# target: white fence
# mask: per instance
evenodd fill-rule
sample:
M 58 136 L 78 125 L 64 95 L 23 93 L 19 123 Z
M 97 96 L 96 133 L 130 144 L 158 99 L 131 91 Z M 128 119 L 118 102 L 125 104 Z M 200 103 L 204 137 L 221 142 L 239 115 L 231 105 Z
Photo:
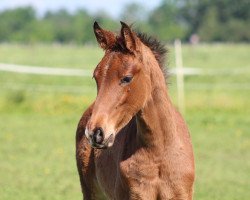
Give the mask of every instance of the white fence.
M 70 76 L 91 77 L 92 75 L 93 70 L 76 69 L 68 68 L 55 68 L 43 66 L 36 66 L 18 65 L 14 64 L 0 63 L 0 71 L 29 74 L 45 75 L 60 76 Z M 189 67 L 182 67 L 181 69 L 177 68 L 178 67 L 169 70 L 170 74 L 175 74 L 181 73 L 185 76 L 194 75 L 212 75 L 210 76 L 217 75 L 229 75 L 233 74 L 234 75 L 249 74 L 250 72 L 250 67 L 245 67 L 237 68 L 237 65 L 235 69 L 228 69 L 224 68 L 216 69 L 201 69 Z
M 185 111 L 185 102 L 184 77 L 191 75 L 197 75 L 201 76 L 205 75 L 212 76 L 217 75 L 221 76 L 225 75 L 235 75 L 250 74 L 250 67 L 236 67 L 233 69 L 215 69 L 211 68 L 207 69 L 202 69 L 187 67 L 183 67 L 181 41 L 176 39 L 175 44 L 175 60 L 176 68 L 170 70 L 170 74 L 176 75 L 177 84 L 178 106 L 181 112 L 184 113 Z M 41 66 L 31 66 L 0 63 L 0 71 L 4 71 L 9 72 L 31 74 L 44 75 L 65 76 L 69 76 L 92 77 L 92 70 L 88 70 L 67 68 L 56 68 Z M 3 84 L 10 89 L 19 89 L 22 87 L 28 89 L 36 88 L 36 91 L 48 91 L 53 90 L 65 92 L 75 92 L 77 93 L 83 89 L 87 92 L 93 89 L 89 87 L 82 88 L 85 86 L 71 86 L 49 85 L 36 85 L 32 88 L 29 84 L 12 82 L 8 82 Z M 229 88 L 235 90 L 241 89 L 242 90 L 250 90 L 250 83 L 231 83 L 222 85 L 222 89 L 224 86 L 224 89 Z M 203 84 L 195 85 L 196 88 L 205 89 L 211 87 L 211 84 Z M 3 83 L 0 83 L 2 86 Z
M 46 75 L 51 75 L 70 76 L 91 76 L 92 74 L 93 73 L 89 70 L 76 69 L 62 68 L 54 68 L 48 67 L 42 66 L 44 67 L 36 66 L 28 66 L 22 65 L 8 64 L 0 63 L 0 71 L 14 72 L 19 73 L 35 74 Z

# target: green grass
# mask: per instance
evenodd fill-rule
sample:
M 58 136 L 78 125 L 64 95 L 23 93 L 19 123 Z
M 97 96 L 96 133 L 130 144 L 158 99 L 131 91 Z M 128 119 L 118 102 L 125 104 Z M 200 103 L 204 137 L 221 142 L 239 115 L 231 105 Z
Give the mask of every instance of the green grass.
M 81 199 L 81 194 L 74 156 L 74 139 L 76 126 L 83 111 L 92 101 L 96 95 L 94 79 L 84 77 L 67 77 L 19 74 L 0 71 L 0 187 L 0 200 L 22 199 Z M 227 45 L 217 45 L 183 46 L 183 59 L 185 66 L 200 68 L 204 70 L 220 70 L 222 74 L 195 76 L 189 76 L 185 78 L 186 110 L 185 117 L 189 125 L 195 152 L 196 169 L 195 199 L 208 200 L 248 200 L 250 196 L 249 186 L 250 182 L 249 176 L 250 162 L 250 135 L 249 131 L 250 117 L 250 106 L 249 102 L 250 94 L 250 46 L 242 44 L 229 44 Z M 104 52 L 94 47 L 65 46 L 55 45 L 36 45 L 30 46 L 2 44 L 0 48 L 0 63 L 9 63 L 57 67 L 67 67 L 87 69 L 93 69 Z M 169 80 L 169 88 L 173 101 L 176 102 L 176 90 L 175 77 L 171 76 Z M 174 67 L 173 49 L 170 45 L 169 65 Z M 241 74 L 231 74 L 232 72 Z
M 2 114 L 0 119 L 2 123 L 1 126 L 1 137 L 0 135 L 1 144 L 0 151 L 1 149 L 0 160 L 1 160 L 0 187 L 1 199 L 24 199 L 80 199 L 80 187 L 78 183 L 78 179 L 75 168 L 74 155 L 74 139 L 75 125 L 79 116 L 47 115 L 32 113 L 26 114 L 16 113 L 14 114 Z
M 97 59 L 100 59 L 103 53 L 99 48 L 97 51 L 97 48 L 92 46 L 84 47 L 71 45 L 63 46 L 58 44 L 52 45 L 14 45 L 4 44 L 0 46 L 0 61 L 6 63 L 13 63 L 26 65 L 33 65 L 54 67 L 83 68 L 91 68 L 97 64 Z

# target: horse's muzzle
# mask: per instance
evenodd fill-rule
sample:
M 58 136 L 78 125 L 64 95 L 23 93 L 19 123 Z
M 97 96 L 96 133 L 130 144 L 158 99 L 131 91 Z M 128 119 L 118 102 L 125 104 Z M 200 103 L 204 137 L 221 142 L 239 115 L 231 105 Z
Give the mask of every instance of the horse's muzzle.
M 104 149 L 109 147 L 112 146 L 112 145 L 114 141 L 114 134 L 110 134 L 107 139 L 105 139 L 105 135 L 103 129 L 101 128 L 97 128 L 92 132 L 87 131 L 89 130 L 85 130 L 85 134 L 89 141 L 92 147 L 95 148 Z
M 93 143 L 99 145 L 101 145 L 103 143 L 104 139 L 104 133 L 102 128 L 96 128 L 93 133 L 92 138 L 91 138 Z

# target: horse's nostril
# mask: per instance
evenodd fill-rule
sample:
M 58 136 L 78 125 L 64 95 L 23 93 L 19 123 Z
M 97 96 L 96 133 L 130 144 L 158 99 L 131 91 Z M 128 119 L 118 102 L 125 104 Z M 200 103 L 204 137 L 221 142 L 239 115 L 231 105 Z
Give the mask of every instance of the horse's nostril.
M 96 128 L 98 129 L 95 129 L 93 136 L 93 142 L 97 144 L 102 144 L 102 143 L 104 139 L 104 134 L 102 129 L 100 128 Z

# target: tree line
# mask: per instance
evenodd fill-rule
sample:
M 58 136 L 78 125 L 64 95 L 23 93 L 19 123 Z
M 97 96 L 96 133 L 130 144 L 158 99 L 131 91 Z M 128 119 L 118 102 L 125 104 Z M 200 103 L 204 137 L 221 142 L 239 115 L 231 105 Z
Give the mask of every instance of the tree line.
M 249 27 L 250 23 L 250 0 L 162 0 L 159 6 L 152 10 L 147 10 L 143 5 L 136 3 L 129 4 L 124 7 L 119 19 L 114 19 L 104 12 L 100 12 L 95 14 L 91 14 L 84 9 L 80 9 L 73 13 L 73 14 L 64 9 L 53 12 L 49 11 L 39 18 L 36 12 L 32 7 L 24 7 L 8 10 L 0 11 L 0 42 L 12 42 L 29 43 L 42 42 L 75 43 L 84 44 L 94 42 L 95 38 L 93 36 L 92 25 L 95 20 L 99 22 L 102 26 L 108 29 L 116 30 L 118 25 L 119 20 L 123 20 L 129 23 L 133 23 L 135 28 L 156 36 L 162 40 L 168 42 L 178 38 L 188 41 L 192 35 L 196 35 L 201 41 L 208 42 L 250 42 L 250 31 Z

